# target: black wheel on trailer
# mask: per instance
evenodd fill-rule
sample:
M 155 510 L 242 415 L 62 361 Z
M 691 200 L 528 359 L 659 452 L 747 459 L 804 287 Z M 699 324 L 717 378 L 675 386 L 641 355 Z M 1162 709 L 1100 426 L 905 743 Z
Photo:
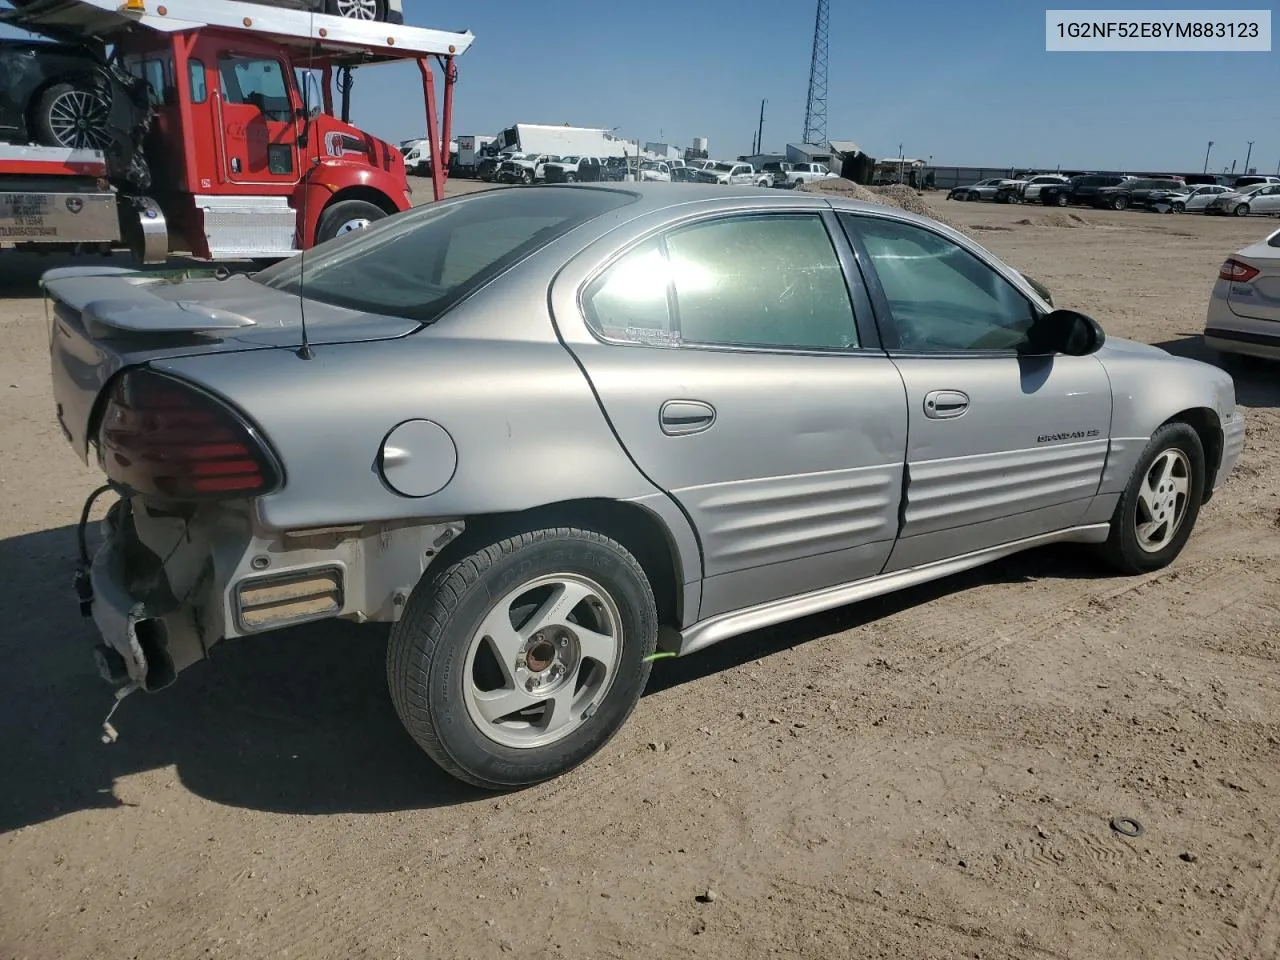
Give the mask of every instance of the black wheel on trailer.
M 33 126 L 37 141 L 44 146 L 78 149 L 104 149 L 111 141 L 109 129 L 110 105 L 98 92 L 83 84 L 68 81 L 55 83 L 46 88 L 36 101 L 33 111 Z
M 336 202 L 325 209 L 319 219 L 316 232 L 316 243 L 322 243 L 341 235 L 359 230 L 388 215 L 382 208 L 368 201 L 351 199 Z
M 346 18 L 370 21 L 385 21 L 387 17 L 387 7 L 386 0 L 325 0 L 324 9 L 326 13 Z

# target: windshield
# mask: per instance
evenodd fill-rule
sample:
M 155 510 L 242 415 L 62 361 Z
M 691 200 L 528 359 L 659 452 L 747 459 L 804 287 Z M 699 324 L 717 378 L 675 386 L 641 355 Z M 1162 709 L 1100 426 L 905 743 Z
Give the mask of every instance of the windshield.
M 732 164 L 718 162 L 713 165 L 713 169 L 719 172 L 732 172 L 735 168 Z
M 516 263 L 577 226 L 634 201 L 636 195 L 614 190 L 552 191 L 503 191 L 478 193 L 450 201 L 423 205 L 314 247 L 303 256 L 295 256 L 255 274 L 252 279 L 272 289 L 301 297 L 303 291 L 308 299 L 347 308 L 431 323 L 455 304 Z
M 1270 186 L 1270 184 L 1264 183 L 1257 183 L 1236 188 L 1236 192 L 1243 195 L 1247 195 L 1252 194 L 1265 187 Z
M 659 170 L 660 166 L 657 162 L 651 161 L 647 161 L 642 164 L 642 168 L 646 170 Z

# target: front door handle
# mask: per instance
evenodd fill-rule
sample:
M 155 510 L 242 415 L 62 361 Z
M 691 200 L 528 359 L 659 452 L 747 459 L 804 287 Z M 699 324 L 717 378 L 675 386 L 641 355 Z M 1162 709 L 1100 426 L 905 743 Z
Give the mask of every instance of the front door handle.
M 962 392 L 953 390 L 939 390 L 928 393 L 925 398 L 924 407 L 925 415 L 930 418 L 937 419 L 945 419 L 959 417 L 967 411 L 970 401 L 968 396 Z
M 660 412 L 660 426 L 664 434 L 674 436 L 693 434 L 710 428 L 715 421 L 716 413 L 711 405 L 701 401 L 689 400 L 669 400 L 662 404 Z

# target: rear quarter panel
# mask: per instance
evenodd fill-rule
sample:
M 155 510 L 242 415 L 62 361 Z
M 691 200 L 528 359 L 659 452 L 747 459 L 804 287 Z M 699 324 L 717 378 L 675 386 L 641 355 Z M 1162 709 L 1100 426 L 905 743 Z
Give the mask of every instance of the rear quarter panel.
M 292 348 L 157 360 L 155 368 L 190 380 L 228 398 L 256 424 L 281 459 L 287 479 L 282 490 L 257 500 L 258 520 L 270 530 L 401 519 L 450 518 L 520 510 L 573 499 L 594 498 L 637 501 L 661 517 L 692 576 L 701 572 L 691 531 L 671 527 L 681 516 L 666 508 L 665 497 L 636 470 L 616 440 L 580 370 L 554 334 L 546 301 L 547 274 L 535 265 L 513 269 L 498 286 L 482 291 L 433 325 L 400 339 L 316 346 L 314 360 L 301 360 Z M 447 430 L 456 451 L 457 466 L 449 482 L 434 495 L 412 498 L 396 493 L 382 480 L 378 460 L 383 439 L 400 423 L 416 417 L 433 421 Z

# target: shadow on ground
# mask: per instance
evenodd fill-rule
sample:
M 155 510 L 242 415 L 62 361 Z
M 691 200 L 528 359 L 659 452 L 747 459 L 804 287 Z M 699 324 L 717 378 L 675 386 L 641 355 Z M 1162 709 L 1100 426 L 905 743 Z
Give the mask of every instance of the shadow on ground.
M 1153 344 L 1173 354 L 1218 366 L 1231 374 L 1235 383 L 1238 403 L 1251 408 L 1280 408 L 1280 362 L 1276 362 L 1241 356 L 1224 356 L 1206 345 L 1201 334 L 1182 334 L 1179 339 Z
M 112 789 L 117 778 L 174 764 L 185 787 L 213 802 L 275 812 L 310 814 L 420 809 L 471 801 L 487 796 L 442 774 L 413 743 L 398 721 L 386 693 L 384 667 L 387 628 L 334 622 L 218 645 L 208 660 L 185 671 L 174 686 L 153 695 L 137 693 L 124 700 L 112 721 L 120 740 L 110 745 L 100 742 L 101 724 L 112 703 L 111 688 L 98 677 L 89 651 L 97 636 L 91 621 L 80 618 L 70 584 L 76 550 L 73 527 L 0 540 L 0 580 L 9 588 L 0 599 L 0 653 L 7 668 L 0 676 L 0 726 L 8 740 L 0 760 L 0 832 L 82 810 L 119 806 Z M 985 582 L 1094 576 L 1098 570 L 1071 549 L 1026 554 L 928 586 L 751 634 L 686 659 L 657 662 L 648 693 L 660 692 L 838 631 L 848 630 L 913 605 Z M 739 704 L 726 702 L 725 711 L 737 711 Z

